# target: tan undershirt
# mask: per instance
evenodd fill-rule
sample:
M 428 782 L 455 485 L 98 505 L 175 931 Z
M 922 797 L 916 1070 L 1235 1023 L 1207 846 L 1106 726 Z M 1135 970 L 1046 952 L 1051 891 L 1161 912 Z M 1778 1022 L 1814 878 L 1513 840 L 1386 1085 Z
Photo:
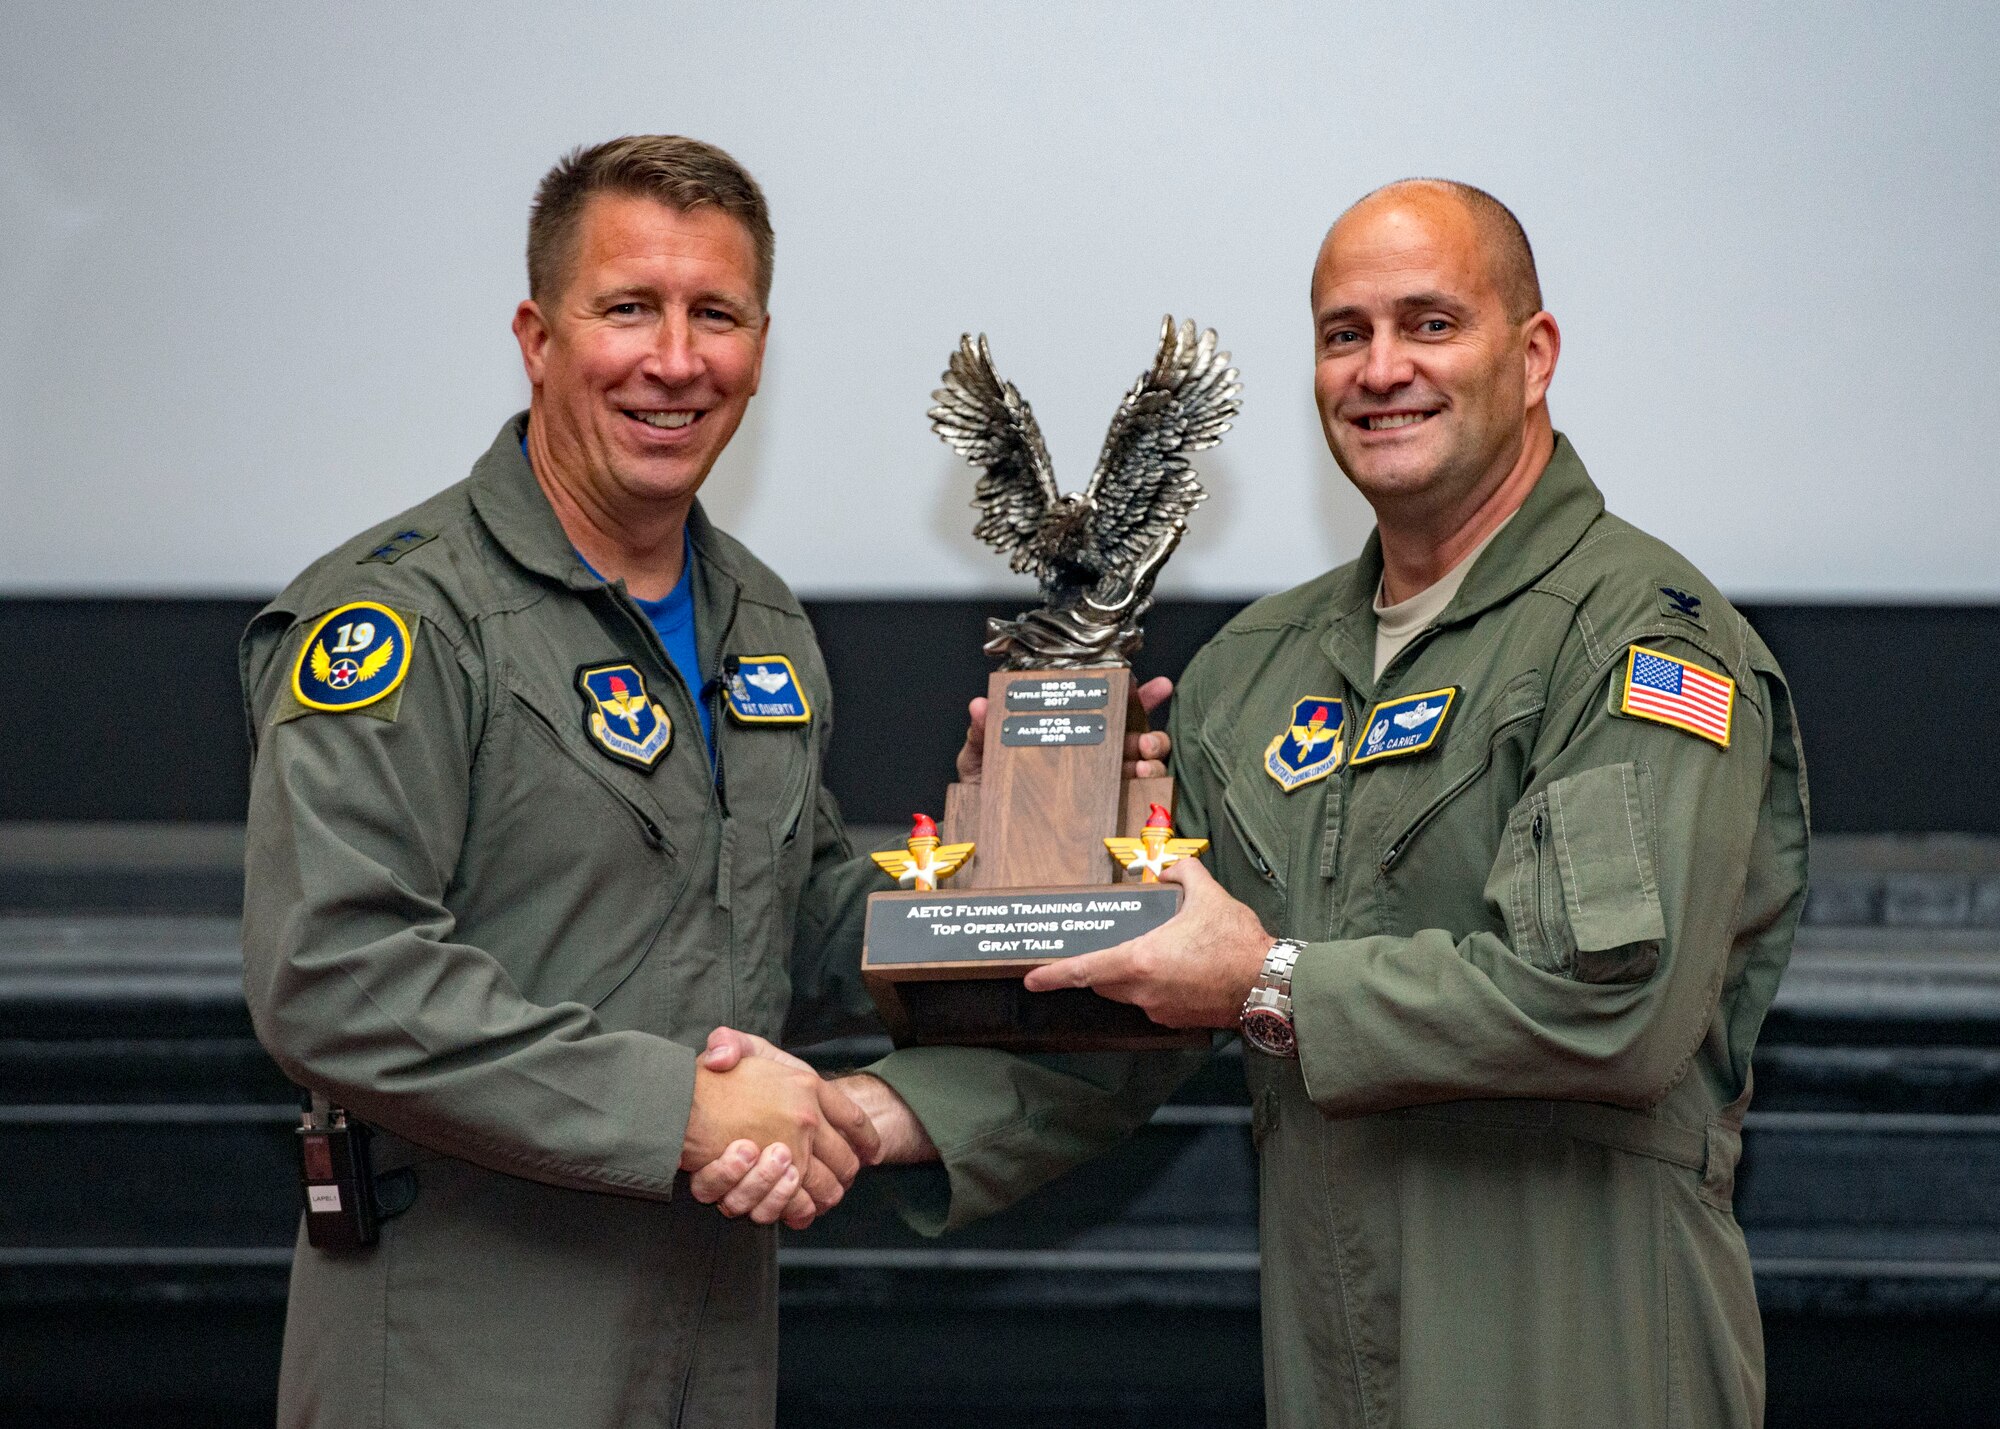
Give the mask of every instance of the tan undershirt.
M 1380 583 L 1372 605 L 1377 621 L 1373 676 L 1378 680 L 1384 670 L 1411 641 L 1438 618 L 1459 590 L 1478 557 L 1518 513 L 1511 514 L 1445 575 L 1424 590 L 1395 605 L 1383 605 Z

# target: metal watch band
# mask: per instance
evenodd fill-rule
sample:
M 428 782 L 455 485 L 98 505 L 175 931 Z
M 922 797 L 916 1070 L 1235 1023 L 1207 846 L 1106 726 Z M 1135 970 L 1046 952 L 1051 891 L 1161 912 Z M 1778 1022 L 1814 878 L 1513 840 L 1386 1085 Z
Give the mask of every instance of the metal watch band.
M 1300 939 L 1277 939 L 1266 956 L 1256 987 L 1276 993 L 1283 1001 L 1283 1010 L 1289 1013 L 1292 971 L 1305 945 Z
M 1274 1056 L 1293 1057 L 1297 1056 L 1292 1014 L 1291 984 L 1293 968 L 1305 945 L 1296 939 L 1278 939 L 1267 953 L 1258 978 L 1245 1001 L 1240 1020 L 1241 1030 L 1254 1047 Z

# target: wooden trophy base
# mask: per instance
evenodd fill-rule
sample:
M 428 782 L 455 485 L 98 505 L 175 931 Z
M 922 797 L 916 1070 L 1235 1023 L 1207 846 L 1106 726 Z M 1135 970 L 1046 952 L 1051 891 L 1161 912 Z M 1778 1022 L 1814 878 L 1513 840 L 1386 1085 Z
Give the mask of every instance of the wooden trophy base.
M 1208 1045 L 1207 1029 L 1166 1029 L 1135 1008 L 1082 989 L 1029 993 L 1020 980 L 1034 966 L 1116 945 L 1162 924 L 1179 908 L 1180 890 L 1174 884 L 1143 884 L 1116 864 L 1102 841 L 1108 836 L 1137 837 L 1152 802 L 1172 808 L 1172 779 L 1123 779 L 1124 735 L 1147 727 L 1126 667 L 998 672 L 991 676 L 982 783 L 949 786 L 941 830 L 943 844 L 974 842 L 974 852 L 941 889 L 870 894 L 862 963 L 864 979 L 898 1045 L 947 1044 L 1050 1051 L 1155 1049 Z

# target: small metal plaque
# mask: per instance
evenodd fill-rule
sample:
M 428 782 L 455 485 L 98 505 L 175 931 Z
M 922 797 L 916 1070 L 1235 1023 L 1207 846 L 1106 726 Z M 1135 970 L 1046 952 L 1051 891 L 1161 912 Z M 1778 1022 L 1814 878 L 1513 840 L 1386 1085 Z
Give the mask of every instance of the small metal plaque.
M 1179 907 L 1180 889 L 1174 885 L 1131 885 L 1064 892 L 949 892 L 904 898 L 880 894 L 869 899 L 865 940 L 868 965 L 1037 960 L 1074 956 L 1115 946 L 1164 924 Z
M 1005 699 L 1007 711 L 1054 711 L 1103 709 L 1109 700 L 1109 681 L 1101 678 L 1061 678 L 1036 680 L 1018 680 L 1008 685 Z
M 1107 717 L 1097 714 L 1023 714 L 1006 716 L 1002 723 L 1001 742 L 1004 746 L 1053 746 L 1096 745 L 1104 742 L 1107 730 Z

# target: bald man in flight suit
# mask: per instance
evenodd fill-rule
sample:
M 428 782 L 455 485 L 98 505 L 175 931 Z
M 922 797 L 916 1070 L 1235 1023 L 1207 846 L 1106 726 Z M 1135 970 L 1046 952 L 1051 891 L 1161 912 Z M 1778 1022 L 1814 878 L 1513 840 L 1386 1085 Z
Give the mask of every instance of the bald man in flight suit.
M 1213 840 L 1212 869 L 1190 859 L 1166 872 L 1187 894 L 1175 920 L 1132 944 L 1036 969 L 1031 989 L 1090 986 L 1174 1026 L 1242 1028 L 1261 1167 L 1265 1368 L 1272 1426 L 1745 1426 L 1762 1421 L 1764 1356 L 1748 1256 L 1730 1205 L 1755 1039 L 1789 952 L 1805 889 L 1808 793 L 1792 704 L 1777 662 L 1742 617 L 1684 557 L 1612 515 L 1546 405 L 1560 346 L 1521 227 L 1497 200 L 1465 185 L 1421 179 L 1392 185 L 1357 202 L 1328 232 L 1312 276 L 1317 402 L 1329 447 L 1378 518 L 1359 560 L 1244 610 L 1188 666 L 1170 723 L 1181 832 Z M 889 1161 L 941 1160 L 911 1216 L 933 1233 L 984 1214 L 1059 1170 L 1076 1147 L 996 1053 L 916 1048 L 842 1084 L 877 1122 Z

